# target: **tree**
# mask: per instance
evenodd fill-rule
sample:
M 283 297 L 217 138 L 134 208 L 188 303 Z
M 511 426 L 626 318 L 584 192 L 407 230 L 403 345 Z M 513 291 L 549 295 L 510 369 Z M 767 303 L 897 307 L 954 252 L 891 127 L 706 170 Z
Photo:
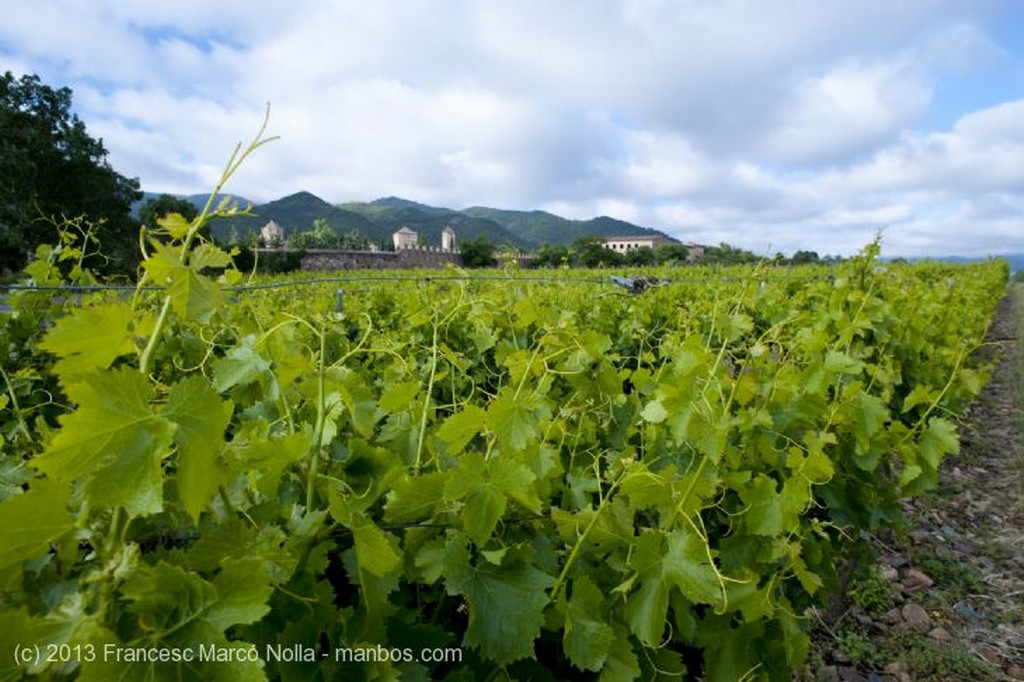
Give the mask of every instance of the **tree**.
M 654 250 L 646 245 L 642 247 L 631 249 L 625 254 L 624 263 L 631 266 L 646 266 L 655 265 L 657 261 Z
M 144 226 L 155 227 L 159 218 L 174 213 L 182 215 L 186 220 L 191 221 L 197 216 L 199 212 L 195 205 L 186 199 L 173 196 L 165 193 L 154 199 L 147 200 L 140 209 L 139 214 L 140 221 Z
M 112 170 L 102 141 L 89 136 L 83 122 L 71 112 L 72 91 L 67 87 L 54 89 L 42 83 L 37 75 L 25 75 L 17 80 L 9 70 L 0 79 L 0 267 L 20 269 L 38 243 L 57 243 L 55 223 L 62 217 L 72 218 L 83 216 L 97 224 L 101 250 L 111 259 L 101 264 L 90 264 L 103 270 L 133 271 L 138 261 L 137 226 L 131 216 L 131 205 L 141 197 L 138 179 L 128 179 Z
M 538 249 L 533 264 L 536 267 L 558 268 L 568 265 L 570 256 L 569 250 L 566 246 L 545 244 Z
M 574 260 L 574 265 L 590 268 L 618 265 L 623 263 L 624 258 L 621 254 L 606 247 L 603 239 L 591 236 L 585 236 L 576 239 L 573 244 Z
M 339 235 L 335 229 L 323 218 L 315 218 L 312 229 L 292 235 L 288 240 L 288 247 L 294 249 L 331 249 L 366 250 L 370 248 L 370 242 L 354 228 L 344 235 Z
M 313 221 L 312 229 L 292 235 L 288 240 L 288 246 L 293 249 L 331 249 L 340 248 L 341 238 L 325 219 L 318 218 Z
M 495 248 L 487 238 L 483 236 L 479 236 L 472 239 L 463 241 L 460 247 L 463 265 L 468 268 L 473 268 L 490 267 L 496 264 L 495 256 Z
M 671 243 L 659 245 L 654 252 L 657 264 L 670 265 L 681 265 L 688 262 L 689 254 L 689 248 L 681 244 Z
M 798 250 L 794 254 L 791 260 L 792 265 L 811 264 L 818 263 L 820 259 L 818 253 L 814 251 Z
M 716 247 L 708 247 L 704 250 L 702 261 L 711 264 L 720 264 L 729 265 L 753 263 L 758 262 L 758 257 L 751 251 L 738 248 L 723 242 Z

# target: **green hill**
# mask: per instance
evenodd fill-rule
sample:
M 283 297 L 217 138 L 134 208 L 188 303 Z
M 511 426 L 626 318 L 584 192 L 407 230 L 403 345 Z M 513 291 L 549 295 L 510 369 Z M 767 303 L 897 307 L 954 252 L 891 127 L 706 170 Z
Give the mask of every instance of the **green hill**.
M 653 235 L 668 236 L 657 231 L 605 216 L 586 220 L 571 220 L 543 211 L 515 211 L 475 206 L 462 210 L 431 206 L 393 196 L 366 202 L 351 202 L 333 205 L 309 192 L 303 191 L 266 203 L 253 206 L 254 217 L 215 221 L 211 226 L 213 237 L 227 239 L 233 236 L 243 239 L 258 232 L 271 219 L 284 228 L 286 236 L 311 229 L 315 219 L 324 219 L 339 235 L 354 231 L 376 243 L 390 245 L 392 233 L 404 225 L 418 232 L 428 245 L 441 245 L 441 230 L 451 224 L 459 241 L 483 237 L 496 246 L 532 250 L 544 244 L 569 244 L 581 236 Z M 205 193 L 184 197 L 201 208 L 209 197 Z M 238 206 L 245 207 L 250 202 L 236 195 Z M 147 193 L 144 198 L 156 198 L 157 194 Z
M 655 235 L 671 239 L 668 235 L 652 229 L 638 226 L 631 223 L 604 216 L 586 220 L 569 220 L 544 211 L 523 211 L 505 210 L 482 207 L 471 207 L 462 211 L 463 214 L 493 220 L 525 239 L 538 243 L 546 243 L 556 245 L 566 245 L 583 236 L 603 236 Z
M 219 239 L 228 238 L 234 231 L 241 239 L 259 231 L 268 221 L 272 220 L 281 226 L 287 235 L 309 230 L 313 227 L 314 220 L 323 218 L 338 234 L 345 234 L 354 230 L 373 241 L 377 242 L 390 239 L 390 232 L 381 229 L 362 215 L 336 207 L 308 192 L 303 191 L 263 204 L 255 205 L 253 209 L 254 217 L 215 221 L 211 226 L 212 234 Z
M 416 231 L 431 245 L 441 245 L 441 230 L 449 225 L 455 230 L 458 241 L 483 237 L 493 244 L 528 250 L 539 246 L 538 242 L 521 236 L 497 222 L 486 218 L 473 216 L 446 208 L 433 207 L 394 197 L 389 197 L 366 203 L 342 203 L 339 208 L 359 213 L 386 231 L 388 235 L 403 226 L 407 226 Z

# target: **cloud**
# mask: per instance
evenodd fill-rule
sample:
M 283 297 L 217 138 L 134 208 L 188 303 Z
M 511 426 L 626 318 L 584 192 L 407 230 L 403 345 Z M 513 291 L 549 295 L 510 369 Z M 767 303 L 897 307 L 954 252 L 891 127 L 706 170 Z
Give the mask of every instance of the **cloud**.
M 800 77 L 792 88 L 792 97 L 784 99 L 775 113 L 774 129 L 768 131 L 761 146 L 766 157 L 774 161 L 791 164 L 811 164 L 835 161 L 877 146 L 891 138 L 925 111 L 930 99 L 930 89 L 908 64 L 892 61 L 873 64 L 845 61 L 823 74 Z
M 1020 56 L 992 28 L 1013 6 L 1003 0 L 933 0 L 758 3 L 747 0 L 582 0 L 346 2 L 315 0 L 207 3 L 195 0 L 169 5 L 57 1 L 24 3 L 0 25 L 0 59 L 49 83 L 74 87 L 75 106 L 92 134 L 103 137 L 115 168 L 157 191 L 194 192 L 211 188 L 235 142 L 250 137 L 271 102 L 270 133 L 282 136 L 247 162 L 230 188 L 259 201 L 306 189 L 334 202 L 393 194 L 455 208 L 476 204 L 522 209 L 545 208 L 578 219 L 606 213 L 665 230 L 687 240 L 733 243 L 747 248 L 849 252 L 869 240 L 880 224 L 888 225 L 887 248 L 908 253 L 1024 247 L 1012 229 L 1021 204 L 1024 103 L 1005 97 L 980 101 L 972 82 L 1021 72 Z
M 950 131 L 924 134 L 908 134 L 897 144 L 881 150 L 869 161 L 826 177 L 831 183 L 873 192 L 916 191 L 931 189 L 941 195 L 950 196 L 959 195 L 966 191 L 975 192 L 1021 191 L 1024 186 L 1024 99 L 1009 102 L 968 114 L 959 119 Z

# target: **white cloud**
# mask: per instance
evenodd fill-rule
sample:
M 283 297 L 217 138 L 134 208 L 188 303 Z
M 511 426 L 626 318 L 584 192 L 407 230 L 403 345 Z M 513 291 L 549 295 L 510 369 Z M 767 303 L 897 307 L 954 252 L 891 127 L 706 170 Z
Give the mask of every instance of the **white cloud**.
M 712 165 L 701 153 L 696 150 L 690 141 L 678 135 L 659 135 L 644 131 L 627 133 L 624 137 L 627 156 L 623 162 L 626 187 L 633 193 L 648 197 L 673 196 L 692 193 L 711 180 L 709 171 Z
M 1013 46 L 997 44 L 989 26 L 1013 7 L 1004 0 L 892 0 L 755 2 L 748 0 L 585 0 L 342 2 L 316 0 L 163 4 L 59 0 L 46 3 L 19 1 L 0 24 L 0 60 L 53 84 L 74 87 L 76 107 L 92 134 L 104 138 L 113 166 L 153 190 L 191 192 L 209 189 L 235 142 L 256 131 L 266 102 L 272 102 L 270 132 L 282 137 L 246 163 L 230 189 L 261 201 L 306 189 L 334 202 L 393 194 L 456 208 L 473 204 L 546 209 L 579 219 L 605 213 L 701 241 L 725 241 L 756 250 L 811 248 L 824 252 L 856 250 L 884 223 L 889 249 L 917 254 L 1004 248 L 1024 251 L 1019 221 L 1024 183 L 1024 100 L 957 102 L 950 91 L 967 75 L 975 79 L 1021 67 Z M 939 99 L 959 107 L 942 129 L 924 129 Z
M 830 175 L 826 178 L 835 185 L 874 192 L 913 191 L 931 190 L 945 196 L 961 195 L 965 192 L 1020 191 L 1024 188 L 1024 98 L 964 115 L 949 132 L 922 134 L 907 134 L 896 144 L 879 151 L 870 161 Z
M 775 129 L 768 131 L 762 147 L 766 155 L 775 161 L 800 164 L 834 160 L 874 146 L 892 136 L 923 113 L 928 105 L 930 93 L 921 76 L 906 64 L 887 62 L 866 65 L 855 61 L 845 61 L 821 75 L 801 77 L 792 89 L 792 98 L 780 102 Z

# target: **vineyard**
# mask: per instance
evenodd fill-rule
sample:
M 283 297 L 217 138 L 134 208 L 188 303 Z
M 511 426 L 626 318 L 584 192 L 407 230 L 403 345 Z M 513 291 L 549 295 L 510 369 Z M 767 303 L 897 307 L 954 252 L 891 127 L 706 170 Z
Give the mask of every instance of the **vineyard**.
M 0 419 L 0 680 L 36 675 L 83 680 L 633 679 L 788 680 L 807 653 L 806 611 L 839 589 L 851 566 L 866 559 L 868 533 L 901 524 L 900 499 L 933 487 L 941 459 L 958 451 L 957 413 L 982 387 L 989 371 L 975 355 L 1008 277 L 1005 262 L 962 266 L 881 263 L 877 243 L 836 267 L 657 270 L 658 285 L 633 294 L 598 272 L 536 276 L 511 269 L 473 277 L 456 270 L 331 281 L 272 280 L 248 286 L 225 252 L 203 238 L 207 221 L 231 210 L 222 204 L 189 223 L 172 215 L 149 235 L 141 284 L 128 290 L 103 289 L 80 264 L 89 239 L 41 248 L 27 272 L 33 286 L 10 294 L 0 330 L 5 349 Z

